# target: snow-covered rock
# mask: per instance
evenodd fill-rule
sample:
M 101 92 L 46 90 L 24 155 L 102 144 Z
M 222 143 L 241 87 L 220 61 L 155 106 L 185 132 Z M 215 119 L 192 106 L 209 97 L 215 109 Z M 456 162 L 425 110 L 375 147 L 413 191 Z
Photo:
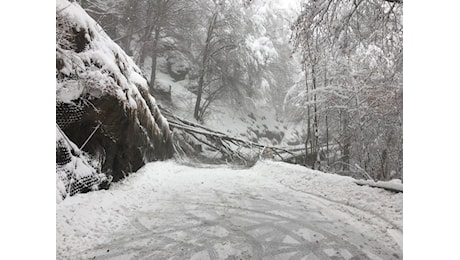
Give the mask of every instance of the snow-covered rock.
M 161 114 L 155 100 L 148 92 L 148 83 L 141 71 L 132 60 L 76 2 L 70 2 L 66 0 L 56 0 L 56 97 L 57 123 L 72 142 L 96 158 L 100 163 L 102 172 L 112 176 L 115 181 L 120 179 L 130 172 L 134 172 L 146 163 L 155 160 L 170 158 L 172 154 L 172 145 L 171 132 L 167 121 Z

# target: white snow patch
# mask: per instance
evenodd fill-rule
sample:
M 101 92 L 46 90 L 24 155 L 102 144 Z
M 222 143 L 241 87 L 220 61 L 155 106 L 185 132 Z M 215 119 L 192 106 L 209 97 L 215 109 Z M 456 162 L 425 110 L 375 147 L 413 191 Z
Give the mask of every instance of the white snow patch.
M 361 210 L 365 210 L 385 219 L 389 223 L 389 229 L 392 225 L 400 230 L 403 230 L 403 220 L 402 216 L 403 210 L 403 197 L 402 193 L 395 193 L 366 186 L 360 186 L 356 184 L 356 180 L 350 177 L 326 173 L 309 169 L 299 165 L 295 165 L 279 162 L 265 161 L 262 163 L 258 163 L 253 167 L 256 171 L 260 172 L 265 176 L 270 176 L 276 178 L 281 183 L 292 189 L 293 189 L 347 205 L 353 206 Z
M 302 228 L 304 229 L 294 230 L 293 232 L 298 235 L 302 237 L 308 241 L 313 242 L 319 241 L 326 238 L 321 234 L 316 232 L 309 229 Z
M 282 242 L 284 243 L 291 244 L 299 244 L 299 242 L 294 239 L 290 236 L 286 236 L 283 240 Z
M 205 260 L 212 259 L 209 256 L 208 252 L 206 251 L 201 251 L 193 255 L 192 256 L 190 259 L 191 260 Z
M 264 36 L 263 36 L 256 38 L 252 36 L 250 36 L 246 39 L 245 43 L 248 48 L 253 54 L 255 59 L 259 64 L 266 65 L 272 62 L 278 55 L 278 54 L 271 41 L 268 37 Z
M 140 93 L 138 87 L 148 89 L 147 80 L 141 75 L 141 71 L 131 58 L 114 42 L 110 38 L 98 24 L 75 2 L 71 3 L 66 0 L 57 0 L 56 5 L 57 14 L 74 23 L 76 27 L 81 30 L 85 30 L 87 39 L 89 42 L 85 49 L 78 53 L 68 50 L 61 49 L 57 54 L 64 62 L 65 66 L 60 72 L 68 75 L 73 71 L 79 71 L 79 80 L 66 80 L 57 84 L 56 95 L 57 100 L 68 102 L 77 98 L 86 93 L 94 97 L 100 97 L 103 93 L 115 95 L 129 107 L 136 109 L 138 104 L 136 100 L 140 99 Z M 143 105 L 146 105 L 144 100 L 142 100 Z
M 402 250 L 403 248 L 403 234 L 397 230 L 393 229 L 388 229 L 387 231 L 393 238 L 398 244 L 399 245 Z
M 111 189 L 76 195 L 68 198 L 56 206 L 57 240 L 57 259 L 77 258 L 82 253 L 100 244 L 109 243 L 114 238 L 114 234 L 126 234 L 129 230 L 133 230 L 132 223 L 138 214 L 145 216 L 137 219 L 145 228 L 157 232 L 171 230 L 166 236 L 179 241 L 195 241 L 186 230 L 175 230 L 174 225 L 196 226 L 205 225 L 201 230 L 212 237 L 224 238 L 239 230 L 244 228 L 244 224 L 238 224 L 238 217 L 243 220 L 260 219 L 267 221 L 277 221 L 274 215 L 264 214 L 260 211 L 244 210 L 246 203 L 254 201 L 246 207 L 254 207 L 260 201 L 276 202 L 279 195 L 287 196 L 295 201 L 295 196 L 309 197 L 293 190 L 290 187 L 318 194 L 335 201 L 363 206 L 365 198 L 372 198 L 366 209 L 378 211 L 396 223 L 398 218 L 386 212 L 387 205 L 402 205 L 402 197 L 392 193 L 354 184 L 352 178 L 333 175 L 310 170 L 296 165 L 266 161 L 259 162 L 255 167 L 245 170 L 236 170 L 226 167 L 193 168 L 180 165 L 172 161 L 150 163 L 121 182 L 112 184 Z M 220 259 L 232 256 L 244 256 L 250 253 L 250 249 L 228 240 L 213 245 Z M 221 226 L 210 226 L 193 218 L 189 219 L 183 214 L 187 209 L 194 215 L 207 221 L 217 221 L 215 213 L 222 218 L 227 218 L 225 212 L 238 212 L 234 220 L 236 230 L 229 230 Z M 292 231 L 310 242 L 320 241 L 326 238 L 321 234 L 305 228 Z M 381 243 L 394 243 L 386 239 L 385 225 L 373 230 L 383 229 L 382 233 L 372 234 Z M 343 217 L 331 208 L 335 215 L 355 227 L 361 223 L 350 221 L 352 216 Z M 198 251 L 192 258 L 205 259 L 207 254 Z M 326 208 L 332 203 L 319 203 L 312 201 L 318 207 Z M 211 210 L 200 214 L 199 204 Z M 242 202 L 230 198 L 241 193 Z M 284 243 L 294 243 L 294 239 L 284 237 Z M 344 251 L 338 251 L 347 260 L 349 255 Z M 367 217 L 357 211 L 356 222 L 361 217 Z M 368 251 L 367 256 L 373 259 L 379 258 Z M 400 233 L 389 231 L 393 237 Z M 343 226 L 343 222 L 333 225 Z M 328 253 L 338 253 L 334 250 Z M 289 213 L 290 218 L 295 217 Z

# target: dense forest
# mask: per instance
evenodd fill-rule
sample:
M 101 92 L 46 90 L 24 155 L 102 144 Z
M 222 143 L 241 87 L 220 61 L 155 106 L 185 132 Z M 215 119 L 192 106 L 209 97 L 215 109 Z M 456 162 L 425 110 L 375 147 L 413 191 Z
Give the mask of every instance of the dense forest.
M 58 86 L 57 113 L 78 112 L 72 123 L 57 117 L 58 128 L 64 128 L 60 136 L 66 135 L 91 157 L 99 161 L 99 172 L 118 172 L 112 175 L 117 179 L 138 168 L 147 161 L 171 157 L 174 149 L 171 145 L 180 134 L 172 135 L 159 108 L 181 115 L 191 122 L 211 128 L 230 129 L 226 132 L 255 143 L 264 143 L 261 147 L 278 147 L 288 151 L 297 151 L 291 161 L 319 170 L 373 180 L 386 180 L 403 177 L 403 86 L 402 1 L 376 0 L 317 0 L 313 1 L 211 0 L 82 0 L 73 2 L 81 6 L 100 27 L 82 29 L 78 26 L 74 27 L 63 15 L 66 9 L 57 6 L 56 13 L 57 76 Z M 122 49 L 112 52 L 113 63 L 127 80 L 127 86 L 113 70 L 107 70 L 108 78 L 123 89 L 132 108 L 109 113 L 96 112 L 114 105 L 110 100 L 89 102 L 84 98 L 73 99 L 61 94 L 69 82 L 86 74 L 85 84 L 101 84 L 90 78 L 96 71 L 84 74 L 82 68 L 104 68 L 108 58 L 84 56 L 88 46 L 95 48 L 95 31 L 103 31 Z M 264 129 L 251 129 L 251 133 L 232 132 L 233 124 L 221 126 L 212 122 L 224 112 L 229 113 L 243 112 L 247 117 L 243 121 L 272 120 L 276 125 L 263 124 Z M 139 146 L 151 146 L 137 155 L 110 155 L 109 149 L 136 151 Z M 83 132 L 67 126 L 81 119 L 81 114 L 92 114 L 92 118 L 78 124 L 78 128 L 87 127 Z M 113 141 L 134 134 L 133 144 L 127 139 L 122 145 Z M 139 126 L 134 130 L 125 124 L 132 121 Z M 162 142 L 167 152 L 157 153 Z M 111 126 L 103 122 L 107 117 L 112 119 Z M 191 147 L 197 147 L 196 140 L 188 142 Z M 115 129 L 113 124 L 123 124 L 121 129 Z M 155 132 L 145 136 L 145 128 Z M 180 106 L 174 95 L 182 98 Z M 73 49 L 78 57 L 68 53 Z M 136 77 L 129 71 L 131 67 L 135 71 Z M 225 147 L 231 151 L 233 144 Z M 121 95 L 114 102 L 121 102 Z M 181 146 L 188 140 L 183 138 Z M 67 144 L 68 150 L 74 144 Z M 107 147 L 101 150 L 97 145 Z M 127 119 L 117 119 L 121 115 Z

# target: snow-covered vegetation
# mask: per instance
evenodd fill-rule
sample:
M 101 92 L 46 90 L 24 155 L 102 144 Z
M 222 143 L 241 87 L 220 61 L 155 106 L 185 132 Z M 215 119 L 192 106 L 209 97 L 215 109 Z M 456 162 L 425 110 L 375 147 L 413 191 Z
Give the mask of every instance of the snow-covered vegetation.
M 402 157 L 402 1 L 299 1 L 298 5 L 262 0 L 191 1 L 171 0 L 56 0 L 56 151 L 57 259 L 166 259 L 402 259 L 403 172 Z
M 351 176 L 364 176 L 377 180 L 403 179 L 402 150 L 402 3 L 390 1 L 361 1 L 356 6 L 351 2 L 340 2 L 332 0 L 295 2 L 281 4 L 276 1 L 179 1 L 175 0 L 141 1 L 114 0 L 110 1 L 80 1 L 86 11 L 93 16 L 117 43 L 138 63 L 150 82 L 150 91 L 164 107 L 173 108 L 175 113 L 223 132 L 249 140 L 272 145 L 305 145 L 309 147 L 300 160 L 300 154 L 296 161 L 309 167 Z
M 305 1 L 302 11 L 293 25 L 293 45 L 301 54 L 304 77 L 295 84 L 287 101 L 292 105 L 290 110 L 300 116 L 307 116 L 307 142 L 311 143 L 313 153 L 318 153 L 324 143 L 339 144 L 340 159 L 327 164 L 336 171 L 356 171 L 361 169 L 375 179 L 384 180 L 403 177 L 402 130 L 402 113 L 403 97 L 402 78 L 403 54 L 402 35 L 403 31 L 402 20 L 403 6 L 401 1 L 340 1 L 325 0 L 321 1 Z

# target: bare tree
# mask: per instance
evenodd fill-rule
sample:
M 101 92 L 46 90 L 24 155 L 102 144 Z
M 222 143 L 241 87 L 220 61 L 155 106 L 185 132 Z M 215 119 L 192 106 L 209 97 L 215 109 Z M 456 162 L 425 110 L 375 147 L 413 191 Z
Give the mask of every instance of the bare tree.
M 313 119 L 313 131 L 318 131 L 319 138 L 311 144 L 319 152 L 318 140 L 325 139 L 329 147 L 330 134 L 340 149 L 341 156 L 337 162 L 342 171 L 348 172 L 355 166 L 374 173 L 374 176 L 380 179 L 388 179 L 395 173 L 402 175 L 402 168 L 399 163 L 402 159 L 402 132 L 401 113 L 402 101 L 396 97 L 402 93 L 402 1 L 367 0 L 347 1 L 327 0 L 307 1 L 302 11 L 293 26 L 292 44 L 302 53 L 301 57 L 305 67 L 306 82 L 311 85 L 311 90 L 305 94 L 307 104 L 314 107 L 314 117 L 325 113 L 328 117 L 328 122 L 323 127 L 326 131 L 327 138 L 321 138 L 322 134 L 319 117 Z M 340 124 L 331 125 L 331 120 Z M 311 138 L 307 132 L 307 139 Z

